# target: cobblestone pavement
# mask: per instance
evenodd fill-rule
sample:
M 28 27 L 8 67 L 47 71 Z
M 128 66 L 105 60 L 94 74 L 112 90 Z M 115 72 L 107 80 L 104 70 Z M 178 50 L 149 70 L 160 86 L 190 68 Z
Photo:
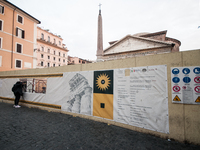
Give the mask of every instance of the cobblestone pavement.
M 153 136 L 137 132 L 112 125 L 110 125 L 90 120 L 59 113 L 42 110 L 35 108 L 30 108 L 23 106 L 17 109 L 12 107 L 14 105 L 5 103 L 0 103 L 0 149 L 3 150 L 68 150 L 66 149 L 75 150 L 138 150 L 147 150 L 172 149 L 177 150 L 181 149 L 186 150 L 200 149 L 200 146 L 180 143 L 175 141 L 170 141 Z

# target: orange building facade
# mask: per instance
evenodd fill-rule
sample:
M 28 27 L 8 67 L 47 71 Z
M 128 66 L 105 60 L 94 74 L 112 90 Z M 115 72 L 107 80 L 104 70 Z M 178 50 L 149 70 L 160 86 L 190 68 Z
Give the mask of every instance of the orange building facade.
M 79 57 L 74 57 L 68 56 L 68 65 L 81 64 L 93 63 L 94 62 L 89 60 L 78 58 Z
M 16 6 L 11 3 L 7 1 L 3 0 L 4 1 L 0 1 L 0 71 L 4 71 L 15 70 L 21 69 L 36 68 L 36 62 L 37 58 L 34 56 L 36 55 L 34 49 L 37 49 L 37 24 L 40 24 L 40 21 L 30 15 Z
M 49 30 L 45 30 L 39 27 L 37 27 L 37 49 L 33 50 L 36 52 L 37 57 L 36 68 L 54 67 L 67 65 L 68 63 L 68 51 L 69 51 L 63 42 L 63 40 L 60 36 L 49 32 Z

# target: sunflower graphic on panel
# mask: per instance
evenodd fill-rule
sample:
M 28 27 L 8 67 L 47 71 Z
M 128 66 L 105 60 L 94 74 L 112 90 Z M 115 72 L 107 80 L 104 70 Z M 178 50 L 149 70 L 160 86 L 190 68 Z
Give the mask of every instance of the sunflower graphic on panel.
M 94 83 L 93 96 L 93 116 L 96 116 L 109 119 L 113 119 L 113 70 L 107 70 L 105 71 L 94 71 L 94 78 L 93 85 Z

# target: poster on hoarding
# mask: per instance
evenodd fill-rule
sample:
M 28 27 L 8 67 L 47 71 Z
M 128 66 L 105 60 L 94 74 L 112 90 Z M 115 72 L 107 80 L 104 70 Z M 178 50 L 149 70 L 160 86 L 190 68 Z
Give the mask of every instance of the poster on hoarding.
M 93 97 L 92 93 L 93 89 L 93 71 L 84 71 L 80 72 L 68 72 L 64 73 L 63 80 L 63 92 L 66 95 L 63 100 L 61 109 L 64 111 L 82 114 L 87 115 L 92 115 L 92 111 L 93 111 L 92 107 L 93 103 Z
M 114 85 L 115 85 L 114 92 L 114 119 L 115 121 L 135 126 L 156 131 L 165 133 L 169 133 L 168 112 L 168 104 L 167 81 L 167 73 L 165 64 L 158 66 L 151 66 L 141 67 L 122 69 L 115 69 L 114 78 L 115 76 Z
M 95 116 L 104 118 L 113 120 L 113 83 L 114 78 L 113 75 L 113 70 L 102 70 L 100 71 L 94 71 L 93 90 L 93 116 Z
M 200 104 L 200 67 L 198 66 L 191 66 L 189 67 L 173 67 L 171 68 L 171 72 L 172 98 L 172 102 L 175 103 L 194 104 Z

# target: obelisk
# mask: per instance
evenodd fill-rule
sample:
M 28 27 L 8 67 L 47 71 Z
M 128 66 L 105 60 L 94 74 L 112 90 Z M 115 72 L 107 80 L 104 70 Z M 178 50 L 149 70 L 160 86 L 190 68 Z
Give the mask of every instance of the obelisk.
M 101 8 L 101 4 L 99 4 L 99 8 L 98 23 L 98 29 L 97 44 L 97 51 L 96 55 L 97 57 L 97 61 L 100 61 L 102 59 L 103 51 L 103 43 L 102 28 L 102 23 Z

